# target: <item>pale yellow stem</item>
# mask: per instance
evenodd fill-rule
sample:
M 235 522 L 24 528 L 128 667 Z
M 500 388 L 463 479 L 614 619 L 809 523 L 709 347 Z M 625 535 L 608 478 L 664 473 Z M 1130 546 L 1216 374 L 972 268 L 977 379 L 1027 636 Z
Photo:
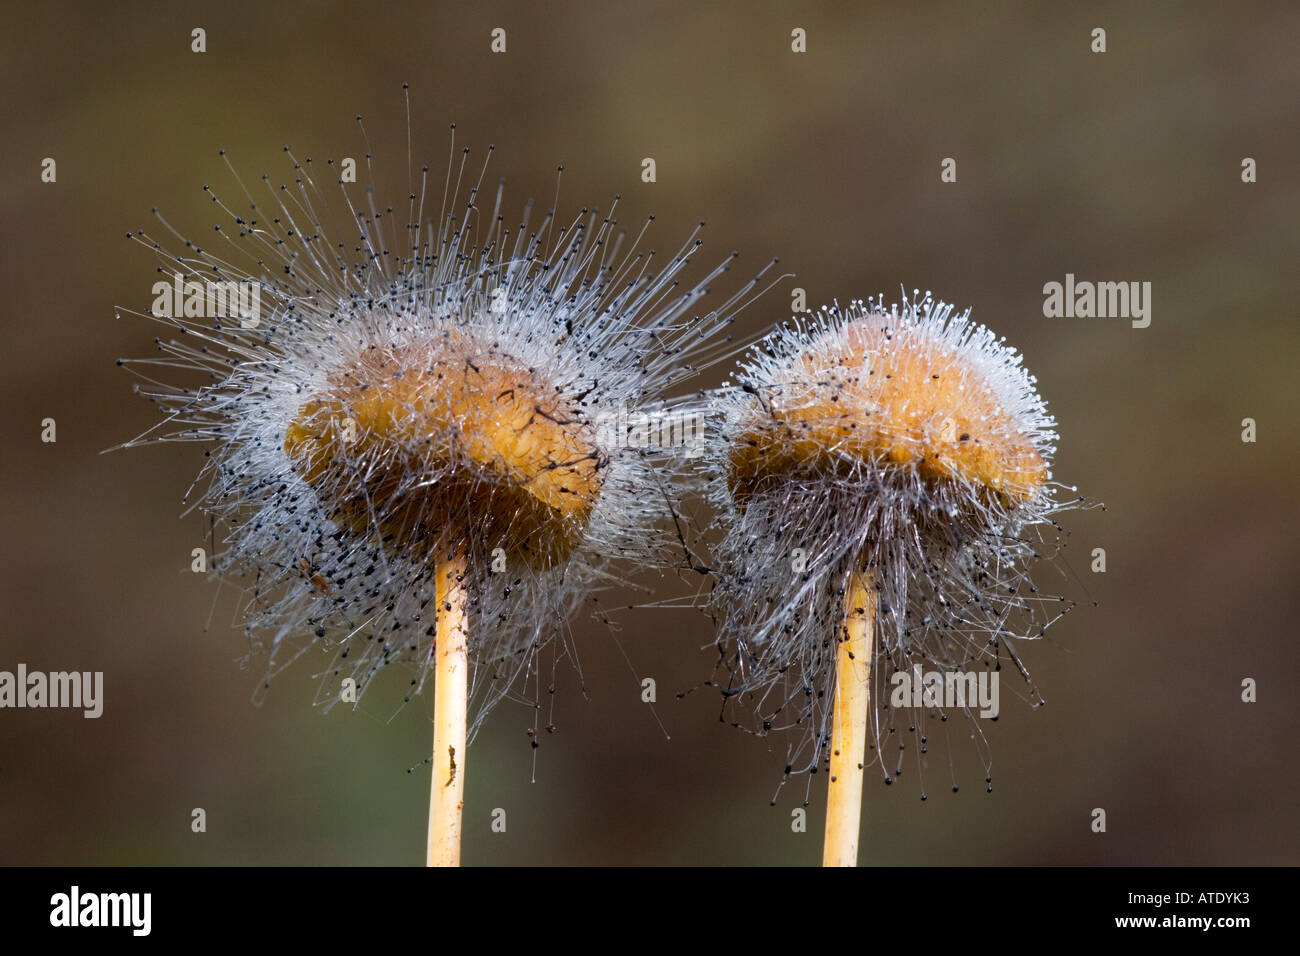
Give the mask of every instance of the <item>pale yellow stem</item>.
M 466 558 L 462 555 L 438 564 L 436 571 L 436 626 L 434 723 L 430 806 L 427 851 L 427 866 L 459 866 L 460 862 L 467 726 L 468 664 L 464 581 L 467 571 Z
M 824 843 L 823 866 L 856 866 L 857 862 L 870 692 L 870 671 L 873 648 L 876 595 L 868 575 L 856 571 L 851 573 L 845 595 L 845 639 L 838 644 L 832 731 L 830 770 Z

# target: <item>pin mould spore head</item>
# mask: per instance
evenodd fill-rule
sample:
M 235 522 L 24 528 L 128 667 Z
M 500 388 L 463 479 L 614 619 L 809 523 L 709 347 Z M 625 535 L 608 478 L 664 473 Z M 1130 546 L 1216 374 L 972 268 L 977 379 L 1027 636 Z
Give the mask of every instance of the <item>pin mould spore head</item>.
M 757 729 L 802 728 L 795 769 L 816 769 L 826 757 L 838 645 L 844 638 L 845 596 L 859 583 L 872 589 L 877 687 L 891 670 L 921 663 L 950 671 L 991 666 L 1014 653 L 1014 637 L 1035 637 L 1069 605 L 1044 601 L 1027 578 L 1027 568 L 1059 530 L 1050 516 L 1073 502 L 1058 502 L 1050 471 L 1056 427 L 1019 355 L 987 329 L 926 294 L 891 307 L 873 298 L 784 323 L 750 351 L 714 405 L 719 424 L 707 463 L 710 495 L 727 531 L 714 558 L 720 574 L 712 595 L 729 709 L 743 699 Z
M 464 606 L 478 717 L 510 690 L 589 592 L 615 584 L 632 564 L 671 564 L 673 542 L 652 532 L 671 512 L 672 484 L 662 480 L 653 451 L 631 447 L 602 423 L 623 408 L 653 410 L 720 340 L 756 279 L 705 311 L 702 299 L 736 254 L 686 283 L 701 244 L 699 226 L 668 255 L 649 246 L 650 216 L 628 231 L 617 220 L 618 197 L 606 211 L 585 207 L 565 221 L 553 209 L 532 224 L 531 202 L 517 220 L 503 214 L 503 182 L 487 209 L 478 203 L 484 173 L 467 174 L 468 154 L 453 150 L 445 181 L 431 184 L 427 166 L 417 172 L 401 207 L 380 206 L 373 183 L 343 181 L 333 160 L 314 163 L 285 149 L 293 174 L 285 183 L 264 175 L 249 188 L 224 154 L 232 186 L 203 188 L 222 217 L 206 248 L 172 227 L 155 209 L 158 228 L 128 234 L 159 259 L 159 272 L 178 288 L 176 308 L 137 311 L 168 330 L 157 342 L 162 358 L 124 361 L 164 412 L 160 426 L 129 445 L 163 440 L 208 443 L 202 504 L 221 531 L 213 566 L 244 583 L 249 635 L 269 652 L 268 677 L 314 644 L 330 652 L 317 700 L 333 706 L 345 677 L 362 693 L 386 665 L 401 661 L 415 669 L 404 700 L 424 686 L 439 609 L 434 568 L 454 561 Z M 246 316 L 211 291 L 254 287 L 258 315 Z M 188 385 L 158 384 L 159 365 L 208 378 Z

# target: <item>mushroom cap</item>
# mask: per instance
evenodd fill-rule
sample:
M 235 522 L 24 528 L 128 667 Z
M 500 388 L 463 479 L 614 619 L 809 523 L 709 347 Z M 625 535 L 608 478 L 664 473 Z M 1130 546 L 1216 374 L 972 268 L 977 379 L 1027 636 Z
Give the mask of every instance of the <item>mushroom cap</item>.
M 873 312 L 815 333 L 804 348 L 776 367 L 772 380 L 746 388 L 752 393 L 728 446 L 728 486 L 738 500 L 789 480 L 849 481 L 868 472 L 910 471 L 927 485 L 962 481 L 1009 507 L 1032 498 L 1049 478 L 1047 461 L 1007 407 L 988 371 L 961 351 L 960 345 L 919 323 L 908 323 L 895 315 Z
M 327 387 L 303 404 L 285 434 L 284 448 L 296 470 L 329 508 L 334 521 L 360 535 L 373 530 L 404 543 L 452 534 L 474 537 L 533 567 L 548 567 L 563 560 L 581 540 L 601 489 L 600 459 L 594 428 L 531 369 L 495 348 L 482 346 L 458 335 L 443 335 L 426 344 L 367 349 L 355 363 L 332 377 Z

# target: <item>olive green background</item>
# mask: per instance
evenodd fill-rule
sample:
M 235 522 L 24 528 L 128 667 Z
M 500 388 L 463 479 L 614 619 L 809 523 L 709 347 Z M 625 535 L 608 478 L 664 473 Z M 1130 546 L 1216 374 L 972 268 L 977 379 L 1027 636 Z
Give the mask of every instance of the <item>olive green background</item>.
M 918 286 L 962 305 L 1022 350 L 1061 426 L 1056 474 L 1108 507 L 1068 516 L 1067 564 L 1042 570 L 1043 585 L 1080 596 L 1082 606 L 1023 654 L 1049 704 L 1034 712 L 1003 682 L 1003 717 L 989 731 L 996 787 L 990 795 L 966 724 L 932 735 L 923 785 L 914 758 L 892 788 L 868 774 L 862 860 L 890 864 L 1296 864 L 1297 853 L 1297 368 L 1298 74 L 1295 5 L 898 4 L 322 4 L 294 7 L 236 1 L 123 5 L 8 4 L 0 15 L 0 87 L 5 105 L 0 197 L 3 323 L 0 668 L 103 670 L 107 689 L 101 720 L 66 711 L 0 711 L 0 863 L 362 864 L 423 862 L 427 778 L 428 700 L 418 700 L 391 720 L 382 702 L 323 715 L 312 708 L 314 661 L 299 663 L 256 708 L 232 591 L 188 572 L 190 548 L 204 544 L 207 524 L 180 503 L 202 460 L 195 445 L 99 454 L 149 427 L 155 414 L 113 359 L 150 354 L 154 325 L 113 311 L 147 303 L 155 263 L 123 237 L 158 205 L 181 232 L 203 239 L 217 218 L 200 185 L 231 182 L 216 153 L 224 146 L 245 178 L 289 176 L 281 145 L 318 157 L 363 153 L 353 114 L 365 114 L 380 182 L 405 195 L 404 81 L 410 81 L 416 159 L 443 170 L 449 121 L 474 152 L 497 145 L 488 181 L 507 176 L 507 211 L 533 196 L 548 207 L 563 162 L 562 210 L 622 193 L 625 222 L 656 213 L 655 243 L 667 249 L 705 218 L 707 261 L 741 249 L 737 281 L 775 254 L 795 276 L 741 319 L 748 336 L 789 314 L 789 288 L 806 288 L 811 305 Z M 709 621 L 686 609 L 621 614 L 619 634 L 583 617 L 572 625 L 583 677 L 561 664 L 554 723 L 533 760 L 526 734 L 533 712 L 509 702 L 496 710 L 469 753 L 464 860 L 472 864 L 810 864 L 820 860 L 822 778 L 814 778 L 807 834 L 790 830 L 802 779 L 769 807 L 788 741 L 751 737 L 718 723 L 718 699 L 706 692 L 675 700 L 711 669 Z M 1082 279 L 1153 282 L 1152 323 L 1042 317 L 1042 286 L 1070 272 Z M 659 729 L 635 674 L 657 679 Z M 808 54 L 790 52 L 791 28 L 807 29 Z M 942 158 L 957 158 L 958 183 L 940 183 Z M 57 158 L 58 183 L 39 182 L 44 156 Z M 1094 26 L 1108 30 L 1108 53 L 1089 52 Z M 207 54 L 189 52 L 194 26 L 207 29 Z M 58 420 L 57 444 L 38 440 L 45 416 Z M 495 26 L 507 29 L 508 53 L 488 51 Z M 640 183 L 644 156 L 657 159 L 658 183 Z M 1258 184 L 1240 182 L 1245 156 L 1258 160 Z M 1108 573 L 1089 572 L 1095 547 L 1107 549 Z M 1258 703 L 1240 702 L 1245 677 L 1258 680 Z M 1239 440 L 1246 416 L 1258 420 L 1258 443 Z M 207 833 L 190 832 L 193 807 L 207 810 Z M 489 831 L 493 808 L 507 810 L 507 833 Z M 1090 831 L 1094 807 L 1108 812 L 1107 833 Z

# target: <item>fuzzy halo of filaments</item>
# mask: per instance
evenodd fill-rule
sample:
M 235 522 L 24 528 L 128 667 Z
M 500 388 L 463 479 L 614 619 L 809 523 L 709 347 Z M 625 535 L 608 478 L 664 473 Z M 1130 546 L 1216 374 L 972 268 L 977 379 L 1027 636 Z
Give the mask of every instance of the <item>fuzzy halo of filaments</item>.
M 1060 529 L 1052 516 L 1076 502 L 1049 477 L 1056 427 L 1018 353 L 987 329 L 926 293 L 888 307 L 874 298 L 787 321 L 755 346 L 711 403 L 717 423 L 701 466 L 709 500 L 726 532 L 713 549 L 714 584 L 707 605 L 718 626 L 719 672 L 713 682 L 723 691 L 723 719 L 754 732 L 794 731 L 786 773 L 819 770 L 828 757 L 838 642 L 844 633 L 844 597 L 852 572 L 866 573 L 877 591 L 876 652 L 872 670 L 873 729 L 877 745 L 894 725 L 889 678 L 899 670 L 969 671 L 1014 661 L 1034 698 L 1038 697 L 1016 652 L 1016 639 L 1040 637 L 1073 603 L 1041 593 L 1028 579 L 1029 565 L 1060 546 Z M 975 438 L 982 438 L 983 449 L 1015 446 L 1033 462 L 1033 479 L 1022 482 L 1008 469 L 1000 494 L 976 465 L 954 468 L 931 449 L 948 446 L 977 464 Z M 982 395 L 969 422 L 958 425 L 949 408 L 925 408 L 924 389 L 954 380 L 953 396 Z M 903 770 L 901 753 L 893 770 L 879 757 L 886 783 Z M 897 377 L 919 393 L 899 399 Z M 967 705 L 987 765 L 983 733 Z M 737 460 L 743 461 L 748 479 L 737 484 Z M 943 706 L 924 709 L 946 722 Z M 814 456 L 808 436 L 822 436 Z M 914 727 L 927 715 L 911 715 Z
M 196 502 L 220 530 L 212 567 L 235 577 L 244 588 L 246 628 L 255 649 L 268 652 L 267 679 L 316 646 L 332 655 L 316 700 L 327 707 L 338 701 L 340 681 L 350 676 L 361 694 L 384 666 L 402 661 L 413 669 L 405 701 L 421 689 L 429 672 L 437 616 L 433 564 L 457 553 L 468 555 L 468 626 L 475 729 L 490 706 L 508 694 L 524 696 L 540 650 L 559 634 L 587 592 L 620 582 L 622 561 L 671 566 L 685 560 L 661 530 L 675 493 L 656 465 L 674 450 L 630 446 L 601 422 L 620 408 L 655 408 L 667 390 L 728 341 L 726 330 L 766 268 L 711 312 L 694 312 L 710 283 L 727 271 L 735 252 L 696 284 L 678 284 L 700 243 L 697 230 L 667 258 L 646 247 L 648 220 L 629 235 L 609 210 L 584 209 L 565 225 L 551 212 L 530 229 L 531 201 L 516 226 L 506 223 L 499 185 L 490 216 L 477 203 L 483 174 L 466 190 L 467 148 L 458 159 L 453 145 L 445 182 L 430 188 L 428 166 L 412 179 L 405 208 L 379 207 L 373 185 L 342 183 L 332 159 L 325 164 L 338 189 L 317 187 L 310 158 L 292 161 L 292 180 L 278 184 L 263 174 L 259 195 L 247 188 L 227 158 L 237 202 L 203 186 L 224 216 L 204 248 L 158 216 L 160 235 L 141 230 L 127 236 L 157 254 L 161 277 L 256 283 L 262 307 L 254 328 L 231 312 L 206 317 L 141 315 L 168 326 L 156 359 L 120 360 L 145 381 L 136 388 L 160 404 L 164 420 L 127 446 L 161 441 L 206 443 L 205 492 Z M 350 380 L 357 393 L 392 378 L 419 375 L 440 347 L 471 367 L 484 360 L 527 380 L 538 400 L 534 412 L 581 444 L 591 487 L 580 518 L 564 526 L 572 541 L 541 562 L 502 557 L 498 538 L 529 479 L 466 452 L 474 443 L 450 420 L 423 427 L 413 402 L 392 403 L 381 417 L 357 422 L 328 479 L 308 480 L 286 449 L 286 438 L 311 400 Z M 438 521 L 419 524 L 365 494 L 378 475 L 395 500 L 440 488 Z M 356 370 L 376 355 L 383 373 L 359 382 Z M 194 378 L 192 385 L 154 380 L 155 369 Z M 350 495 L 360 502 L 345 522 L 337 498 Z M 540 471 L 578 465 L 559 461 L 539 464 Z

